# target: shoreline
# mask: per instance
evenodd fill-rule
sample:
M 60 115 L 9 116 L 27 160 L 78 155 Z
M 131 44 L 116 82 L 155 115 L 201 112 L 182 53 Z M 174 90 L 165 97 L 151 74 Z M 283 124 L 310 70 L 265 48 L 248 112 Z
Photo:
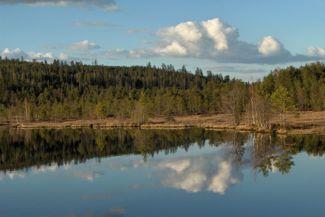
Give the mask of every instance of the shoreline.
M 287 114 L 287 124 L 286 129 L 280 127 L 279 120 L 275 118 L 271 119 L 270 124 L 276 126 L 271 129 L 259 129 L 249 124 L 249 117 L 245 116 L 240 124 L 236 127 L 232 122 L 231 115 L 226 114 L 210 115 L 202 115 L 180 116 L 174 117 L 174 121 L 169 121 L 162 117 L 149 119 L 148 123 L 140 124 L 135 123 L 128 119 L 124 119 L 110 118 L 98 120 L 81 120 L 59 121 L 28 122 L 16 123 L 2 123 L 0 126 L 21 129 L 64 129 L 68 128 L 75 129 L 85 128 L 104 129 L 127 128 L 154 129 L 177 129 L 200 128 L 208 130 L 230 130 L 250 132 L 265 133 L 290 134 L 310 134 L 325 135 L 325 111 L 319 112 L 303 112 L 299 113 L 299 116 L 292 114 Z

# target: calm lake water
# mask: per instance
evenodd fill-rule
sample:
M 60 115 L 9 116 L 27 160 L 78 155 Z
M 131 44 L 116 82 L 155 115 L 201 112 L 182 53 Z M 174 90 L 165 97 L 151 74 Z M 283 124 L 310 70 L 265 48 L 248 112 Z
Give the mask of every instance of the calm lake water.
M 173 131 L 167 130 L 31 130 L 22 131 L 16 130 L 0 129 L 0 217 L 116 217 L 120 216 L 145 217 L 191 216 L 196 217 L 210 216 L 227 217 L 268 217 L 309 216 L 316 217 L 325 215 L 325 157 L 325 136 L 300 136 L 280 137 L 269 135 L 206 131 L 198 129 Z

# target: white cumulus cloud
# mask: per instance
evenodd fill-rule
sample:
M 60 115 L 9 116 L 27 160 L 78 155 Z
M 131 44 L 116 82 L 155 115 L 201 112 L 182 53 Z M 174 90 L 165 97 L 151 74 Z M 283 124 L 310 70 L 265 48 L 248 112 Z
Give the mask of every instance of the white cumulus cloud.
M 265 36 L 259 45 L 258 50 L 262 55 L 267 56 L 275 55 L 279 53 L 284 50 L 283 45 L 278 40 L 271 36 L 267 36 L 266 38 Z
M 188 42 L 192 42 L 194 43 L 199 41 L 202 36 L 202 34 L 197 26 L 194 22 L 192 22 L 188 21 L 190 22 L 181 23 L 175 26 L 164 28 L 166 29 L 161 29 L 158 33 L 168 41 L 169 41 L 169 38 L 173 39 L 174 38 Z
M 160 49 L 157 49 L 157 52 L 163 55 L 170 55 L 181 56 L 185 56 L 187 54 L 187 50 L 186 48 L 176 41 L 173 42 L 165 47 Z
M 146 48 L 140 48 L 129 51 L 120 48 L 117 53 L 114 50 L 108 51 L 109 57 L 114 58 L 115 55 L 121 57 L 121 49 L 125 57 L 133 58 L 146 57 L 187 57 L 212 60 L 219 63 L 245 63 L 268 64 L 274 64 L 305 61 L 320 60 L 320 56 L 323 56 L 324 50 L 320 49 L 311 50 L 310 53 L 318 55 L 293 54 L 287 50 L 283 44 L 279 40 L 272 36 L 263 37 L 260 42 L 255 43 L 251 43 L 241 40 L 238 29 L 217 18 L 199 22 L 187 21 L 176 25 L 163 28 L 157 31 L 156 37 L 154 45 Z
M 214 47 L 217 51 L 221 51 L 228 50 L 229 48 L 229 42 L 230 40 L 234 40 L 238 37 L 238 33 L 236 29 L 221 21 L 221 20 L 217 18 L 215 19 L 208 20 L 202 22 L 202 26 L 203 26 L 207 33 L 207 36 L 212 39 L 214 43 Z

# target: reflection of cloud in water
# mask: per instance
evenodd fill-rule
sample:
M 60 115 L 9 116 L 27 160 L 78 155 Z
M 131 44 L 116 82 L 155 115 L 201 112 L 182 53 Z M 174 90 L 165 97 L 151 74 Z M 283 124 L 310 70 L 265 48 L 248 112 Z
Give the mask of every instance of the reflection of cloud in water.
M 123 172 L 132 169 L 154 168 L 156 172 L 154 174 L 159 178 L 159 182 L 165 186 L 179 189 L 195 193 L 195 192 L 208 191 L 223 195 L 230 186 L 240 183 L 243 178 L 242 170 L 243 164 L 237 161 L 233 146 L 229 144 L 219 145 L 216 152 L 210 153 L 199 153 L 186 157 L 187 156 L 172 158 L 162 159 L 147 159 L 147 161 L 143 161 L 143 159 L 126 159 L 124 158 L 109 160 L 108 165 L 109 169 Z M 134 189 L 139 189 L 153 187 L 157 187 L 157 184 L 151 185 L 146 184 L 144 187 L 142 184 L 137 183 L 129 186 Z M 244 158 L 249 159 L 250 155 Z M 248 160 L 245 165 L 249 164 Z
M 132 183 L 133 179 L 129 179 L 128 187 L 133 189 L 154 188 L 161 186 L 161 185 L 195 193 L 195 192 L 208 191 L 223 195 L 231 186 L 240 183 L 243 178 L 242 170 L 243 166 L 249 164 L 250 156 L 242 156 L 247 159 L 241 162 L 247 162 L 243 164 L 237 161 L 235 146 L 227 144 L 217 146 L 216 151 L 208 153 L 202 152 L 196 150 L 185 155 L 174 157 L 147 159 L 145 162 L 141 156 L 130 157 L 108 158 L 100 167 L 99 164 L 83 167 L 73 167 L 72 164 L 63 165 L 63 171 L 70 176 L 79 178 L 91 182 L 104 175 L 105 168 L 125 173 L 127 178 L 129 174 L 134 174 L 131 170 L 141 171 L 141 173 L 147 174 L 147 178 L 152 177 L 152 181 L 143 183 L 144 175 L 137 181 L 139 183 Z M 7 178 L 14 179 L 19 177 L 23 179 L 26 175 L 50 172 L 56 172 L 60 166 L 56 164 L 52 164 L 47 166 L 34 167 L 27 171 L 23 171 L 0 172 L 0 180 Z
M 49 172 L 54 172 L 60 167 L 56 164 L 53 164 L 48 166 L 46 165 L 31 167 L 28 171 L 26 170 L 16 170 L 12 171 L 0 172 L 0 181 L 6 178 L 8 178 L 12 180 L 18 178 L 24 178 L 29 174 L 39 174 Z
M 101 214 L 96 213 L 96 214 L 89 213 L 87 214 L 74 214 L 66 216 L 67 217 L 121 217 L 125 215 L 126 211 L 124 208 L 118 207 L 114 207 L 116 208 L 111 208 L 108 212 Z
M 191 164 L 190 160 L 186 159 L 184 159 L 180 160 L 171 162 L 167 162 L 169 161 L 160 164 L 159 166 L 162 168 L 166 168 L 171 169 L 177 172 L 178 173 L 180 173 L 187 169 Z
M 39 167 L 33 167 L 31 170 L 35 173 L 41 173 L 50 172 L 54 172 L 60 167 L 56 164 L 53 164 L 49 166 L 45 166 L 43 165 Z
M 217 174 L 213 177 L 209 185 L 208 190 L 209 190 L 216 193 L 224 194 L 225 192 L 231 185 L 240 183 L 243 177 L 242 173 L 232 164 L 233 163 L 228 161 L 224 161 L 219 164 L 219 170 Z
M 115 216 L 121 216 L 125 214 L 126 212 L 127 211 L 123 208 L 119 207 L 114 207 L 116 208 L 111 208 L 110 213 L 111 214 Z
M 34 166 L 27 170 L 18 170 L 10 171 L 0 172 L 0 181 L 4 180 L 4 179 L 8 178 L 12 180 L 19 178 L 24 178 L 28 176 L 33 175 L 58 172 L 57 171 L 60 167 L 66 172 L 70 175 L 81 178 L 84 180 L 89 181 L 93 181 L 94 179 L 99 177 L 103 175 L 103 173 L 101 172 L 88 170 L 86 171 L 74 171 L 70 172 L 70 170 L 74 170 L 73 166 L 72 168 L 72 163 L 68 164 L 65 164 L 61 166 L 55 163 L 54 163 L 50 165 L 48 165 Z
M 51 172 L 55 172 L 59 169 L 59 165 L 55 163 L 54 164 L 48 165 L 34 166 L 27 170 L 22 170 L 4 171 L 6 172 L 1 171 L 0 174 L 0 181 L 6 178 L 13 180 L 17 178 L 24 178 L 28 175 L 35 174 L 41 174 Z M 63 166 L 64 170 L 66 170 L 70 169 L 71 165 L 69 164 L 64 164 Z
M 179 174 L 175 176 L 176 175 L 170 175 L 167 180 L 164 181 L 165 184 L 173 187 L 191 192 L 198 192 L 202 190 L 203 186 L 207 179 L 206 175 L 202 174 L 204 173 L 196 172 L 189 172 L 179 176 Z
M 137 159 L 127 160 L 127 161 L 123 158 L 118 158 L 108 159 L 107 166 L 109 169 L 117 171 L 123 171 L 121 172 L 127 171 L 131 169 L 136 169 L 142 167 L 150 166 L 148 162 L 146 162 L 140 157 Z
M 72 174 L 76 177 L 78 177 L 84 179 L 84 180 L 92 182 L 94 179 L 99 177 L 103 175 L 103 173 L 102 172 L 92 171 L 83 171 L 79 172 L 76 172 Z
M 25 172 L 19 171 L 10 171 L 8 172 L 0 172 L 0 181 L 6 178 L 8 178 L 12 180 L 16 178 L 25 178 L 26 174 Z
M 162 182 L 165 186 L 172 187 L 194 193 L 206 190 L 223 195 L 230 186 L 240 183 L 243 177 L 240 166 L 240 164 L 233 159 L 229 151 L 229 148 L 224 146 L 216 153 L 203 155 L 180 159 L 173 159 L 162 162 L 158 164 L 158 168 L 164 169 L 166 173 L 163 173 Z
M 112 196 L 108 194 L 104 194 L 100 195 L 101 194 L 98 194 L 94 195 L 84 195 L 80 198 L 83 200 L 90 201 L 103 201 L 112 199 Z

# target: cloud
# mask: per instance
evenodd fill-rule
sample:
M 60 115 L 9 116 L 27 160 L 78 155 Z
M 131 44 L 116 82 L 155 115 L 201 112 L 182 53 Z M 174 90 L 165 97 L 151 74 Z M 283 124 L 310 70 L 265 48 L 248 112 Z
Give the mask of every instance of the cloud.
M 214 44 L 214 48 L 218 51 L 224 51 L 229 49 L 229 46 L 230 40 L 234 40 L 238 37 L 238 33 L 236 29 L 223 22 L 219 19 L 212 19 L 210 20 L 204 21 L 203 20 L 202 25 L 207 34 L 208 38 L 212 39 L 212 40 Z
M 32 60 L 41 61 L 52 61 L 56 58 L 49 52 L 45 53 L 37 52 L 29 52 L 27 53 L 23 51 L 19 48 L 13 49 L 5 48 L 1 53 L 1 55 L 0 55 L 2 58 L 15 59 L 23 59 L 26 61 L 34 61 Z
M 210 71 L 215 74 L 219 74 L 228 75 L 231 77 L 235 77 L 244 81 L 250 82 L 259 80 L 260 79 L 270 73 L 274 68 L 281 67 L 287 67 L 287 64 L 266 65 L 254 64 L 246 64 L 226 63 L 217 63 L 217 64 L 205 67 L 204 69 L 207 71 Z
M 74 43 L 71 45 L 69 47 L 70 50 L 77 51 L 87 52 L 92 50 L 99 49 L 100 47 L 100 46 L 93 42 L 91 42 L 87 40 L 82 40 L 84 41 L 81 41 Z
M 217 73 L 233 73 L 250 74 L 254 74 L 269 73 L 270 70 L 271 72 L 271 67 L 270 69 L 266 67 L 253 67 L 252 65 L 242 64 L 230 64 L 232 65 L 227 64 L 223 64 L 221 65 L 214 66 L 210 67 L 207 67 L 207 70 L 209 70 L 213 71 Z
M 163 48 L 158 50 L 157 51 L 163 55 L 168 55 L 183 56 L 187 55 L 187 48 L 186 48 L 176 41 L 175 41 Z
M 68 55 L 62 52 L 62 54 L 61 52 L 58 58 L 61 60 L 68 60 Z
M 31 6 L 42 7 L 66 7 L 70 6 L 81 7 L 96 7 L 104 10 L 105 11 L 109 11 L 109 12 L 118 10 L 118 7 L 115 1 L 116 0 L 90 0 L 92 1 L 84 0 L 2 0 L 4 1 L 0 1 L 0 4 L 14 5 L 17 4 L 23 4 Z
M 271 36 L 268 36 L 263 38 L 258 47 L 258 51 L 264 56 L 268 56 L 277 55 L 282 52 L 287 52 L 284 48 L 281 42 L 279 41 L 275 38 Z
M 57 59 L 67 61 L 67 60 L 72 61 L 83 61 L 87 62 L 92 61 L 100 56 L 104 55 L 107 53 L 106 52 L 103 54 L 104 51 L 100 50 L 101 46 L 100 46 L 94 42 L 87 40 L 81 40 L 83 41 L 79 41 L 71 43 L 64 43 L 50 44 L 45 47 L 46 49 L 51 50 L 55 50 L 58 56 L 51 55 L 53 54 L 51 53 L 47 53 L 43 54 L 43 55 L 48 58 L 45 60 L 52 60 Z M 42 59 L 36 55 L 31 52 L 31 57 L 26 59 L 31 59 L 34 57 L 38 59 Z M 19 55 L 14 55 L 17 56 Z
M 316 57 L 325 57 L 325 48 L 311 47 L 309 49 L 308 47 L 307 53 L 309 56 Z
M 28 54 L 27 54 L 20 49 L 18 48 L 11 50 L 8 48 L 6 48 L 2 51 L 1 56 L 2 58 L 15 59 L 19 59 L 24 58 L 25 60 L 28 56 Z
M 184 40 L 187 42 L 195 43 L 199 41 L 201 39 L 202 35 L 202 34 L 198 28 L 197 27 L 195 23 L 191 22 L 185 22 L 172 27 L 164 28 L 166 29 L 162 29 L 157 33 L 161 36 L 167 40 L 165 41 L 176 40 L 180 40 L 178 39 Z
M 34 52 L 30 52 L 29 54 L 30 58 L 38 60 L 51 60 L 55 58 L 53 56 L 52 53 L 48 52 L 49 53 Z
M 73 23 L 74 26 L 80 28 L 84 27 L 97 28 L 105 28 L 114 27 L 118 27 L 118 25 L 109 23 L 102 21 L 77 21 Z
M 129 28 L 131 29 L 127 29 L 127 33 L 130 34 L 145 33 L 150 33 L 150 31 L 146 28 Z
M 44 52 L 46 53 L 38 52 L 32 52 L 34 51 L 29 52 L 25 52 L 19 48 L 13 49 L 5 48 L 0 54 L 0 55 L 4 60 L 4 58 L 13 59 L 22 59 L 25 61 L 33 61 L 42 62 L 46 61 L 48 62 L 52 62 L 56 59 L 61 60 L 68 60 L 70 59 L 68 55 L 65 53 L 61 52 L 58 57 L 54 56 L 51 52 Z
M 239 30 L 218 18 L 214 18 L 206 21 L 198 22 L 189 21 L 161 29 L 156 32 L 156 37 L 154 45 L 147 48 L 141 48 L 128 51 L 123 49 L 123 54 L 127 57 L 131 58 L 150 57 L 170 57 L 195 58 L 211 60 L 220 63 L 239 63 L 274 64 L 295 62 L 320 60 L 321 55 L 325 50 L 319 49 L 310 52 L 318 55 L 291 54 L 279 40 L 272 36 L 267 36 L 263 38 L 255 44 L 240 40 Z M 114 57 L 114 55 L 121 56 L 122 52 L 116 52 L 109 51 L 110 57 Z

